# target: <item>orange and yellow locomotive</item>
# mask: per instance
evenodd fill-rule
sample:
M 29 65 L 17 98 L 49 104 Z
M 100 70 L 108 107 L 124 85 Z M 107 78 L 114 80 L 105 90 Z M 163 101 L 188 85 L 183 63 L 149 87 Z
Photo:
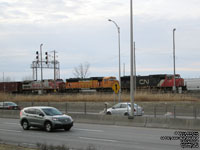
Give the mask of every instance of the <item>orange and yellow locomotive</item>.
M 118 79 L 117 81 L 116 77 L 91 77 L 89 78 L 83 78 L 85 79 L 78 78 L 74 78 L 66 79 L 66 92 L 77 92 L 81 90 L 87 89 L 106 92 L 108 91 L 112 91 L 112 86 L 117 82 L 118 84 Z

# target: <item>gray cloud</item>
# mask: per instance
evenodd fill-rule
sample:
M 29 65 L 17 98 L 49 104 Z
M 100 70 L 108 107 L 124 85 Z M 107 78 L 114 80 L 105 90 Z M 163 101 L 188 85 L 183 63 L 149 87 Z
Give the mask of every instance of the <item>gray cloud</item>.
M 27 76 L 32 74 L 30 67 L 31 62 L 35 59 L 35 51 L 39 50 L 39 45 L 43 42 L 43 52 L 48 51 L 56 50 L 62 68 L 61 75 L 62 78 L 73 77 L 72 71 L 74 67 L 83 62 L 88 61 L 91 65 L 91 76 L 102 75 L 113 75 L 118 76 L 118 54 L 117 31 L 113 23 L 107 21 L 108 18 L 115 20 L 121 28 L 121 62 L 126 64 L 126 74 L 129 73 L 130 52 L 129 13 L 129 1 L 125 1 L 121 0 L 117 1 L 113 0 L 104 1 L 100 0 L 51 0 L 45 1 L 33 0 L 35 1 L 27 0 L 7 0 L 0 3 L 0 50 L 1 54 L 0 57 L 1 61 L 0 65 L 1 71 L 10 74 L 17 72 L 16 80 L 21 80 L 25 71 Z M 138 74 L 167 73 L 172 73 L 172 29 L 176 26 L 176 48 L 177 70 L 184 76 L 191 77 L 196 76 L 200 73 L 198 65 L 200 61 L 198 57 L 200 56 L 199 49 L 200 22 L 199 19 L 200 15 L 199 11 L 200 1 L 194 0 L 137 0 L 134 3 L 134 41 L 136 41 L 136 58 Z M 48 73 L 44 76 L 48 79 Z M 20 79 L 20 72 L 22 77 Z

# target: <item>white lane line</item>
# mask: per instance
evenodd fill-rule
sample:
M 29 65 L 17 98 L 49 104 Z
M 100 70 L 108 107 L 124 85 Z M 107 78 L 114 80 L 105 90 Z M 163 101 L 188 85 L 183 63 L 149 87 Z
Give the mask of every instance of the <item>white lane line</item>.
M 85 129 L 77 128 L 73 128 L 73 129 L 82 131 L 95 132 L 105 132 L 102 130 L 97 130 Z
M 110 142 L 119 142 L 117 140 L 103 139 L 95 138 L 83 137 L 79 137 L 80 139 L 93 140 L 97 141 Z
M 28 143 L 21 143 L 21 145 L 27 145 L 32 146 L 36 146 L 36 144 Z
M 18 123 L 10 123 L 6 122 L 2 124 L 14 125 L 21 125 Z
M 10 132 L 14 132 L 21 133 L 23 131 L 12 130 L 0 129 L 0 131 Z

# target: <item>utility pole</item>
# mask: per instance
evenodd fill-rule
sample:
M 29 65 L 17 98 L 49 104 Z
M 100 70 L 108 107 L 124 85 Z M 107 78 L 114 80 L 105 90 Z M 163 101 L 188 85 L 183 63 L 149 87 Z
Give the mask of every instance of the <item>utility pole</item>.
M 42 48 L 43 44 L 41 44 L 40 47 L 40 53 L 41 65 L 41 83 L 43 80 L 43 74 L 42 61 Z
M 133 17 L 132 4 L 132 0 L 130 0 L 130 61 L 131 59 L 130 68 L 131 72 L 130 81 L 130 93 L 131 109 L 131 113 L 129 117 L 129 119 L 134 119 L 134 92 L 133 77 Z
M 41 92 L 43 95 L 43 73 L 42 60 L 42 48 L 43 44 L 41 44 L 40 46 L 40 50 L 41 64 Z
M 174 83 L 173 88 L 174 93 L 176 93 L 176 83 L 175 70 L 175 34 L 176 28 L 174 28 L 173 31 L 173 61 L 174 75 L 174 80 L 173 85 Z
M 123 63 L 123 67 L 124 65 L 123 70 L 123 76 L 125 76 L 125 63 Z
M 3 84 L 4 82 L 3 86 L 4 94 L 5 92 L 5 86 L 4 75 L 4 71 L 3 74 Z
M 56 54 L 55 56 L 56 52 L 55 50 L 53 51 L 54 55 L 54 92 L 56 92 L 56 58 L 55 60 Z
M 136 92 L 136 81 L 137 83 L 136 76 L 136 57 L 135 52 L 136 50 L 135 45 L 135 41 L 134 44 L 134 92 Z

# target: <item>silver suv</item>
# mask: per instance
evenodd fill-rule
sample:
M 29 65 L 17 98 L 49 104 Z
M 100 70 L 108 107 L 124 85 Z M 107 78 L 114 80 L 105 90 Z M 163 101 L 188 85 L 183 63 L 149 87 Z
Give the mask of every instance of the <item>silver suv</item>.
M 35 107 L 27 107 L 21 110 L 20 113 L 20 123 L 22 127 L 24 130 L 28 130 L 31 127 L 36 127 L 43 128 L 47 131 L 49 132 L 53 130 L 54 129 L 63 129 L 67 131 L 70 130 L 73 125 L 73 120 L 70 116 L 63 114 L 57 109 L 53 107 L 47 107 L 37 106 Z

